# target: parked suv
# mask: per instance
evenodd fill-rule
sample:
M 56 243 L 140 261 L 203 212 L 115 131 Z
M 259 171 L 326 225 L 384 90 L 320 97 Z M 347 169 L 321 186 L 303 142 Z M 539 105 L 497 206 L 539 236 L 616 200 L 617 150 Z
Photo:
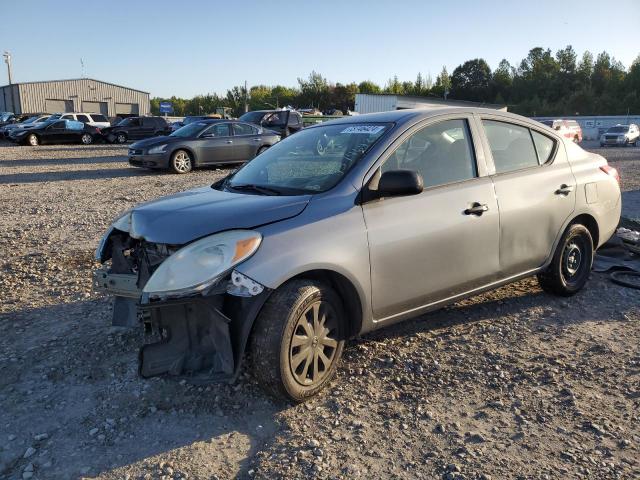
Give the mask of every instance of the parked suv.
M 138 140 L 158 136 L 167 135 L 171 133 L 171 129 L 169 125 L 163 117 L 155 116 L 147 117 L 128 117 L 112 127 L 103 129 L 102 133 L 109 142 L 123 143 L 132 140 Z
M 617 146 L 638 145 L 640 142 L 640 130 L 636 124 L 632 124 L 628 125 L 617 125 L 608 129 L 600 138 L 600 146 L 602 147 L 610 145 Z
M 238 120 L 249 123 L 252 123 L 274 131 L 283 138 L 297 132 L 303 128 L 303 123 L 302 116 L 298 111 L 284 110 L 260 110 L 248 112 L 242 115 Z
M 145 327 L 152 335 L 139 352 L 140 373 L 146 377 L 162 374 L 200 375 L 201 381 L 229 380 L 237 376 L 246 349 L 255 378 L 271 393 L 300 403 L 322 390 L 335 374 L 345 340 L 535 274 L 543 291 L 567 297 L 580 291 L 589 278 L 595 249 L 611 238 L 618 224 L 622 207 L 618 174 L 602 156 L 588 152 L 535 121 L 505 112 L 472 107 L 425 110 L 405 110 L 349 117 L 306 128 L 276 144 L 227 177 L 213 184 L 145 203 L 122 214 L 108 229 L 96 251 L 97 259 L 106 265 L 94 274 L 95 285 L 115 295 L 114 324 Z M 320 145 L 335 144 L 329 153 Z
M 111 125 L 108 119 L 104 115 L 95 113 L 85 113 L 79 112 L 77 113 L 66 113 L 54 114 L 55 118 L 58 118 L 62 120 L 71 120 L 78 121 L 91 126 L 96 127 L 100 129 L 109 127 Z
M 582 135 L 582 130 L 580 126 L 577 121 L 573 120 L 566 120 L 558 119 L 556 120 L 544 120 L 540 122 L 546 125 L 559 132 L 560 135 L 577 143 L 581 142 L 583 138 Z

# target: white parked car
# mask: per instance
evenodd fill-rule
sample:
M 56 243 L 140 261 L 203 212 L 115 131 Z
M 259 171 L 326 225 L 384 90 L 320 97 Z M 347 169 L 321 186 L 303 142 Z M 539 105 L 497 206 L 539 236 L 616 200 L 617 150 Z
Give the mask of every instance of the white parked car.
M 70 120 L 79 121 L 86 124 L 99 128 L 106 128 L 111 126 L 110 122 L 104 115 L 95 113 L 81 113 L 66 113 L 60 114 L 59 118 L 62 120 Z M 59 114 L 55 114 L 56 116 Z
M 617 125 L 609 128 L 600 138 L 600 146 L 615 145 L 627 146 L 628 145 L 636 145 L 640 144 L 640 128 L 635 124 L 628 125 Z

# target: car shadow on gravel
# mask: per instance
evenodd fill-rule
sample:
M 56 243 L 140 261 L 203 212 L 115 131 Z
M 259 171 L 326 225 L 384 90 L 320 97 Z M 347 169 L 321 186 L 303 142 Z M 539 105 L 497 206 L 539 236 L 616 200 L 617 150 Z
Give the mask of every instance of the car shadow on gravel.
M 127 472 L 137 479 L 147 473 L 158 474 L 160 461 L 172 461 L 175 475 L 180 472 L 180 460 L 185 457 L 207 459 L 202 471 L 181 471 L 191 478 L 245 478 L 254 454 L 272 440 L 277 429 L 276 416 L 286 405 L 277 405 L 244 377 L 232 384 L 193 385 L 174 377 L 140 378 L 137 372 L 137 353 L 142 337 L 137 331 L 114 329 L 109 326 L 110 302 L 100 299 L 61 304 L 0 314 L 0 369 L 3 373 L 0 383 L 0 421 L 6 434 L 15 439 L 0 450 L 0 478 L 18 478 L 29 463 L 36 463 L 39 478 L 77 478 L 96 475 L 107 479 L 124 478 Z M 23 455 L 29 447 L 37 452 L 26 460 Z
M 13 184 L 38 183 L 77 180 L 91 180 L 130 177 L 157 176 L 163 173 L 162 171 L 141 170 L 126 167 L 120 169 L 116 168 L 110 169 L 78 170 L 53 171 L 41 172 L 20 173 L 0 175 L 0 184 Z
M 12 160 L 0 160 L 0 167 L 21 167 L 42 166 L 65 165 L 76 165 L 112 163 L 126 163 L 127 159 L 121 155 L 115 155 L 111 156 L 91 157 L 58 158 L 42 158 L 34 159 Z

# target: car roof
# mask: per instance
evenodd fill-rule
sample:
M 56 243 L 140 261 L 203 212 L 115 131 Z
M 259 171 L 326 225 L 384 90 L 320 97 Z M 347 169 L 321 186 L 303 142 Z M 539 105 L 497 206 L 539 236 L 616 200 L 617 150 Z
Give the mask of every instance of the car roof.
M 346 116 L 326 122 L 321 123 L 307 128 L 312 128 L 323 125 L 327 123 L 332 125 L 339 124 L 356 124 L 365 122 L 396 123 L 400 124 L 412 121 L 418 121 L 438 116 L 450 114 L 473 114 L 471 113 L 490 115 L 495 115 L 515 120 L 533 123 L 534 121 L 529 118 L 508 112 L 489 108 L 469 107 L 454 107 L 445 106 L 441 107 L 436 107 L 417 109 L 407 109 L 365 114 Z

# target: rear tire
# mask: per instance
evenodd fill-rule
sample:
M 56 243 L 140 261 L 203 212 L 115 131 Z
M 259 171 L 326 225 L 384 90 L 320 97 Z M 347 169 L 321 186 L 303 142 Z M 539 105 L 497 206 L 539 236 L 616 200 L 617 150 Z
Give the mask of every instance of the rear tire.
M 122 133 L 117 133 L 115 139 L 116 143 L 122 144 L 126 142 L 127 141 L 127 137 L 126 134 Z
M 183 174 L 188 173 L 192 170 L 193 166 L 193 160 L 190 154 L 185 150 L 176 150 L 171 156 L 170 167 L 173 172 L 179 174 Z
M 301 279 L 288 282 L 276 290 L 266 302 L 257 319 L 250 341 L 250 348 L 253 374 L 260 385 L 273 396 L 298 403 L 302 402 L 316 395 L 329 384 L 335 374 L 344 346 L 345 317 L 342 302 L 334 290 L 320 282 Z
M 591 270 L 594 253 L 594 249 L 592 237 L 588 229 L 583 224 L 572 224 L 566 230 L 557 247 L 550 265 L 537 276 L 540 286 L 545 292 L 561 296 L 572 296 L 582 289 L 587 281 Z
M 81 136 L 81 143 L 84 145 L 89 145 L 93 143 L 93 137 L 89 134 L 86 133 Z
M 38 146 L 39 144 L 39 138 L 34 134 L 30 134 L 27 138 L 27 143 L 31 146 Z

